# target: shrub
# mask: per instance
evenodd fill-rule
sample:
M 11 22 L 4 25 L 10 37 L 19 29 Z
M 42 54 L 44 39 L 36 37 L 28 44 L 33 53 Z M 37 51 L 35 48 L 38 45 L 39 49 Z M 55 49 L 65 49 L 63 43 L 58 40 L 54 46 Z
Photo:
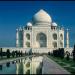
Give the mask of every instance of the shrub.
M 18 53 L 16 49 L 15 53 L 16 57 L 18 57 Z
M 20 54 L 22 55 L 20 56 L 23 56 L 22 50 Z
M 6 65 L 8 67 L 10 67 L 10 62 L 7 62 Z
M 50 52 L 48 52 L 48 55 L 50 55 Z
M 69 60 L 70 59 L 69 55 L 70 56 L 68 53 L 66 59 Z
M 53 56 L 58 57 L 58 50 L 53 50 Z
M 0 70 L 2 70 L 3 66 L 1 64 L 0 66 Z
M 2 47 L 1 49 L 0 47 L 0 53 L 1 59 L 3 56 Z
M 60 48 L 59 50 L 59 54 L 60 58 L 64 58 L 64 48 Z
M 18 53 L 18 54 L 20 58 L 20 50 Z
M 75 62 L 75 46 L 74 44 L 73 55 L 73 59 Z
M 8 59 L 9 57 L 10 59 L 10 50 L 8 48 L 6 54 Z
M 60 48 L 57 50 L 53 50 L 53 56 L 57 57 L 64 58 L 64 48 Z
M 14 56 L 15 58 L 15 52 L 13 50 L 11 54 L 13 58 Z

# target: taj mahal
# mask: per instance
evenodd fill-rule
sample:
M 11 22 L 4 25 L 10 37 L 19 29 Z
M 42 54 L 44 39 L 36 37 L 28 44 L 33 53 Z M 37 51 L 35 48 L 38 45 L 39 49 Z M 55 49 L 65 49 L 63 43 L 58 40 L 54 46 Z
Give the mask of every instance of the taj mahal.
M 57 26 L 59 25 L 55 22 L 54 23 L 51 17 L 47 12 L 42 9 L 40 10 L 34 15 L 33 16 L 31 20 L 31 21 L 28 22 L 25 26 L 17 28 L 16 31 L 16 47 L 7 47 L 10 49 L 12 50 L 10 51 L 15 50 L 22 50 L 24 52 L 29 52 L 30 50 L 34 53 L 45 53 L 52 52 L 52 51 L 57 49 L 60 48 L 64 48 L 66 52 L 68 50 L 70 53 L 72 50 L 71 46 L 70 48 L 69 45 L 69 33 L 67 28 L 66 39 L 66 47 L 64 47 L 64 40 L 65 42 L 64 35 L 64 31 L 65 33 L 64 28 L 64 27 Z M 3 48 L 4 50 L 7 48 Z

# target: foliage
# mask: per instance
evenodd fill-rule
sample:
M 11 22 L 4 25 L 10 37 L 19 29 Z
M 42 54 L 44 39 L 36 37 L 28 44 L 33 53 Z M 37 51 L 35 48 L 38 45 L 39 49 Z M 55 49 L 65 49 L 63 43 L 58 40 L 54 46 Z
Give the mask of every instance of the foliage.
M 10 62 L 7 62 L 6 65 L 8 67 L 10 67 Z
M 13 58 L 14 56 L 15 58 L 15 52 L 13 50 L 11 54 Z
M 1 59 L 3 56 L 2 47 L 1 49 L 0 47 L 0 53 Z
M 22 50 L 20 54 L 22 55 L 20 56 L 23 56 Z
M 57 57 L 64 58 L 64 48 L 60 48 L 57 50 L 53 50 L 53 56 Z
M 18 51 L 17 50 L 15 51 L 16 57 L 18 57 Z
M 67 50 L 66 55 L 66 59 L 69 60 L 70 60 L 70 54 Z
M 48 52 L 48 55 L 50 55 L 50 52 Z
M 6 54 L 8 59 L 9 57 L 10 59 L 10 50 L 8 48 Z
M 18 54 L 20 58 L 20 50 L 18 53 Z
M 0 70 L 2 70 L 2 65 L 0 65 Z
M 59 51 L 59 56 L 62 58 L 64 58 L 64 48 L 60 48 Z
M 73 59 L 75 62 L 75 46 L 74 44 L 73 55 Z

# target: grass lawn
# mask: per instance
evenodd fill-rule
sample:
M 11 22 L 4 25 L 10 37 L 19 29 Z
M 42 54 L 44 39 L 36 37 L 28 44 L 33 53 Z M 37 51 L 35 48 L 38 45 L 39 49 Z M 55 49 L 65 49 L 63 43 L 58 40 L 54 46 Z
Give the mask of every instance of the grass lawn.
M 62 59 L 58 57 L 54 57 L 54 56 L 49 55 L 47 56 L 56 62 L 61 66 L 68 71 L 73 74 L 75 74 L 75 63 L 71 58 L 68 62 L 66 59 L 67 58 Z

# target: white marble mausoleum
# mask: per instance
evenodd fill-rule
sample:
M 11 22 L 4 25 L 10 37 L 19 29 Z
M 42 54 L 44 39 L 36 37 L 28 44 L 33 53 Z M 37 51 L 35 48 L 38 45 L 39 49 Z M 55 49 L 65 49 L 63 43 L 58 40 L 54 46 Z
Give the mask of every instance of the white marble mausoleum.
M 55 22 L 53 21 L 51 17 L 47 12 L 42 9 L 38 11 L 38 12 L 33 15 L 31 21 L 28 22 L 25 26 L 17 28 L 16 31 L 16 48 L 12 48 L 12 50 L 22 50 L 24 52 L 29 52 L 31 49 L 33 53 L 46 53 L 51 52 L 56 49 L 60 48 L 64 48 L 64 28 L 60 26 Z M 66 48 L 66 49 L 69 48 L 69 34 L 67 30 Z

